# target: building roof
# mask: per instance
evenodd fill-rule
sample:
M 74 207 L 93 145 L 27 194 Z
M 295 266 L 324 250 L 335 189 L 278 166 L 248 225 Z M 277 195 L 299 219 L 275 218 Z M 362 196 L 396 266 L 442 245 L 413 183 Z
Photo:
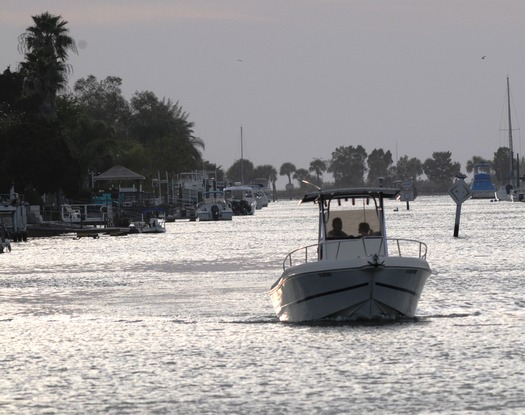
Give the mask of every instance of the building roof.
M 93 178 L 96 181 L 107 181 L 130 180 L 144 180 L 145 177 L 137 173 L 136 173 L 125 167 L 120 165 L 117 165 Z

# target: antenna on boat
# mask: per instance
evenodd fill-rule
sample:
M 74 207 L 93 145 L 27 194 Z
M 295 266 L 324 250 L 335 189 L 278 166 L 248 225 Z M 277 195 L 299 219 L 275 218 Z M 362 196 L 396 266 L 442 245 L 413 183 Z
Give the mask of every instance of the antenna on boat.
M 306 180 L 302 179 L 301 182 L 316 188 L 316 189 L 320 191 L 322 190 L 321 187 L 318 186 Z

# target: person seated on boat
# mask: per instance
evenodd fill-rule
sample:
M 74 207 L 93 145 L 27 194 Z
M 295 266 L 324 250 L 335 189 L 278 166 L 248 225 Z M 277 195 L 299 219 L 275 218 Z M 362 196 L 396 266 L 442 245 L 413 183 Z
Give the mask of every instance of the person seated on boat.
M 337 217 L 333 219 L 332 224 L 332 228 L 333 229 L 328 232 L 328 237 L 333 238 L 340 238 L 349 236 L 342 230 L 343 225 L 342 220 L 342 219 L 338 217 Z
M 361 222 L 358 227 L 358 237 L 361 237 L 373 235 L 374 233 L 370 226 L 367 222 Z

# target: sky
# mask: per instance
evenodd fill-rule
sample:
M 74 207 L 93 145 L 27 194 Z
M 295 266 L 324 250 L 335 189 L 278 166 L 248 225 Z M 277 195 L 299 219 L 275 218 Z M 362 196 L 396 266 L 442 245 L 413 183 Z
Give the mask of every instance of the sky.
M 120 76 L 124 95 L 129 99 L 137 91 L 149 91 L 179 104 L 194 124 L 194 133 L 205 142 L 204 158 L 226 169 L 242 156 L 256 165 L 271 164 L 278 170 L 285 161 L 307 170 L 314 157 L 329 160 L 337 147 L 362 145 L 368 153 L 377 148 L 391 151 L 394 161 L 405 155 L 425 160 L 435 151 L 450 151 L 465 173 L 465 163 L 475 155 L 491 159 L 500 146 L 508 146 L 506 116 L 506 80 L 509 75 L 513 107 L 514 151 L 521 154 L 520 120 L 525 120 L 525 0 L 130 0 L 1 0 L 0 6 L 0 70 L 16 67 L 23 57 L 18 50 L 18 37 L 32 22 L 31 16 L 47 11 L 62 16 L 79 48 L 79 54 L 70 56 L 69 62 L 73 67 L 70 84 L 91 74 L 100 80 L 108 76 Z

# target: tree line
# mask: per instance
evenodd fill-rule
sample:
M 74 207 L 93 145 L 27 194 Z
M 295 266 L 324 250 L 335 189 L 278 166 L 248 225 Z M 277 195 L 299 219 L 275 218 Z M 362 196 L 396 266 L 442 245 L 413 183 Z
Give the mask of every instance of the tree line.
M 51 193 L 63 192 L 73 199 L 89 198 L 91 177 L 119 163 L 149 178 L 166 173 L 173 177 L 179 173 L 197 170 L 216 171 L 218 180 L 248 183 L 257 178 L 265 178 L 274 188 L 279 175 L 287 179 L 287 188 L 305 187 L 305 181 L 318 186 L 360 186 L 366 184 L 377 184 L 377 177 L 384 177 L 387 185 L 408 179 L 431 192 L 444 192 L 460 170 L 460 164 L 452 160 L 450 151 L 434 152 L 431 157 L 423 161 L 405 155 L 395 162 L 389 150 L 373 149 L 369 154 L 362 145 L 340 146 L 333 151 L 329 160 L 314 158 L 306 168 L 298 168 L 291 162 L 283 163 L 278 170 L 270 164 L 255 166 L 248 159 L 237 160 L 227 169 L 203 158 L 204 141 L 194 134 L 194 124 L 179 103 L 165 98 L 159 99 L 152 91 L 138 91 L 128 100 L 122 95 L 122 78 L 110 76 L 100 80 L 92 75 L 79 79 L 68 89 L 68 78 L 72 70 L 68 62 L 69 53 L 79 53 L 64 18 L 46 12 L 32 17 L 33 22 L 19 38 L 19 50 L 25 57 L 16 69 L 6 68 L 0 77 L 0 193 L 6 193 L 13 184 L 28 197 Z M 494 155 L 494 160 L 487 161 L 476 155 L 465 167 L 469 173 L 477 162 L 485 161 L 491 165 L 498 181 L 503 182 L 507 179 L 511 157 L 508 148 L 502 147 Z M 323 173 L 331 173 L 334 182 L 324 184 Z

